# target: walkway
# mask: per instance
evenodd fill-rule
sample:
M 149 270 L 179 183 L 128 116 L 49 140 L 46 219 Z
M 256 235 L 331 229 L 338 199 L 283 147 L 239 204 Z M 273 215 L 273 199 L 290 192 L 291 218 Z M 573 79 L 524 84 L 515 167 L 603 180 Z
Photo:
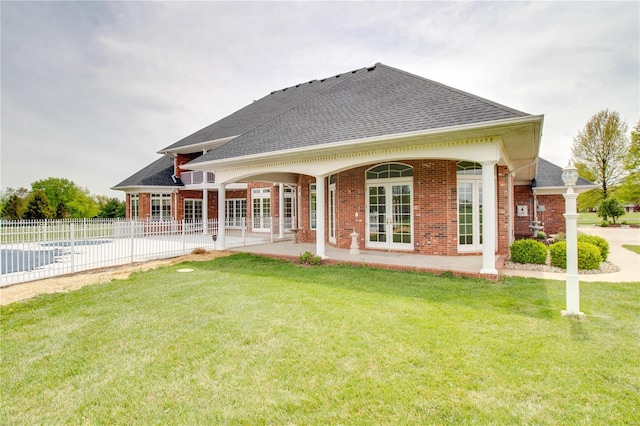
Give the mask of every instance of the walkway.
M 608 261 L 619 267 L 621 271 L 613 273 L 591 274 L 579 274 L 579 280 L 582 282 L 636 282 L 640 283 L 640 255 L 622 247 L 623 244 L 640 245 L 640 228 L 604 228 L 596 226 L 585 226 L 578 228 L 578 232 L 591 235 L 600 236 L 609 242 L 610 250 Z M 503 275 L 529 277 L 566 281 L 566 277 L 564 273 L 557 273 L 530 271 L 514 270 L 502 270 Z
M 324 263 L 348 263 L 356 265 L 362 265 L 379 267 L 387 269 L 408 270 L 417 270 L 439 274 L 446 272 L 450 272 L 457 276 L 478 277 L 496 280 L 499 276 L 480 274 L 482 266 L 482 256 L 431 256 L 408 253 L 360 250 L 360 254 L 355 255 L 349 254 L 349 249 L 341 249 L 326 245 L 326 253 L 328 257 Z M 270 257 L 297 260 L 300 254 L 307 252 L 315 253 L 315 243 L 294 243 L 290 241 L 279 242 L 229 249 L 232 251 L 252 253 Z M 500 262 L 498 255 L 495 259 Z
M 350 255 L 348 249 L 340 249 L 326 245 L 327 263 L 346 263 L 379 267 L 390 269 L 418 270 L 438 274 L 449 272 L 459 276 L 478 277 L 496 280 L 497 276 L 479 274 L 482 264 L 482 256 L 431 256 L 408 253 L 361 250 L 359 255 Z M 621 244 L 631 244 L 640 245 L 640 228 L 604 228 L 592 226 L 579 228 L 579 232 L 603 237 L 610 243 L 609 261 L 619 267 L 621 271 L 614 273 L 590 274 L 580 274 L 579 279 L 583 282 L 640 282 L 640 256 L 624 248 Z M 229 249 L 233 251 L 251 253 L 297 261 L 299 255 L 307 251 L 315 254 L 315 244 L 284 241 Z M 497 269 L 502 275 L 528 277 L 566 281 L 566 274 L 538 271 L 508 270 L 501 268 L 505 258 L 496 255 Z

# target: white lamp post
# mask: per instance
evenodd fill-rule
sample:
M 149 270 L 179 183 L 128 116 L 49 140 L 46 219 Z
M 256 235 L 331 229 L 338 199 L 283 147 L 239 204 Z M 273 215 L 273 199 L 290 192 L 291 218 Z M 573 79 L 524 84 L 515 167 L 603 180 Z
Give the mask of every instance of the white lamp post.
M 577 194 L 572 190 L 578 179 L 578 170 L 570 163 L 562 170 L 562 179 L 564 183 L 568 188 L 564 195 L 565 201 L 566 241 L 566 309 L 562 311 L 562 316 L 583 316 L 584 314 L 580 312 L 579 299 L 579 286 L 578 267 L 577 244 Z

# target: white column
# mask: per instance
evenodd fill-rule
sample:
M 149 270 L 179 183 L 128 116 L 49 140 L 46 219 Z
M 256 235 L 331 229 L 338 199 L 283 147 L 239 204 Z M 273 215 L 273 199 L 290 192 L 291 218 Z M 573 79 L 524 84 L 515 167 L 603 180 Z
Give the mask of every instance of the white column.
M 480 271 L 481 274 L 498 274 L 497 270 L 495 266 L 496 233 L 496 224 L 497 220 L 496 213 L 496 193 L 495 170 L 496 162 L 492 161 L 481 162 L 482 168 L 482 198 L 483 252 L 482 267 Z
M 579 299 L 579 282 L 577 252 L 577 195 L 571 186 L 564 195 L 565 201 L 566 237 L 566 299 L 566 310 L 562 311 L 562 316 L 572 315 L 576 315 L 580 316 L 585 314 L 580 312 Z
M 279 238 L 282 239 L 284 238 L 284 184 L 280 182 L 279 187 Z
M 203 234 L 206 235 L 208 234 L 208 191 L 205 187 L 205 189 L 203 189 L 202 212 L 203 230 Z
M 324 176 L 316 176 L 316 249 L 316 255 L 322 258 L 327 258 L 325 251 L 325 183 Z
M 218 232 L 216 244 L 216 250 L 225 250 L 225 238 L 226 234 L 225 230 L 226 218 L 226 207 L 225 209 L 226 201 L 226 184 L 219 184 L 218 191 Z

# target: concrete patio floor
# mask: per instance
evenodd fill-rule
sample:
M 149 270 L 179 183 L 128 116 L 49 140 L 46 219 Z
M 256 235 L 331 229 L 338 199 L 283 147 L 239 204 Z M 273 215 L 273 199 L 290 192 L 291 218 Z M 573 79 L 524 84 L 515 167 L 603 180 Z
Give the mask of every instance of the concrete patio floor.
M 565 281 L 567 274 L 539 271 L 511 270 L 503 269 L 505 257 L 496 255 L 496 265 L 499 275 L 491 275 L 480 274 L 482 263 L 482 256 L 431 256 L 408 253 L 361 250 L 359 255 L 350 255 L 348 249 L 339 249 L 327 244 L 326 251 L 328 258 L 324 263 L 345 263 L 372 266 L 389 269 L 416 270 L 438 274 L 449 272 L 459 276 L 476 277 L 497 280 L 500 275 L 539 278 Z M 619 228 L 604 228 L 591 226 L 579 228 L 579 232 L 603 237 L 610 243 L 609 261 L 620 268 L 619 272 L 612 273 L 578 274 L 581 282 L 640 282 L 640 256 L 622 247 L 623 244 L 640 244 L 640 228 L 623 229 Z M 315 243 L 294 243 L 290 241 L 277 242 L 229 249 L 231 251 L 244 252 L 297 261 L 300 254 L 306 252 L 315 253 Z
M 360 250 L 360 254 L 350 254 L 348 249 L 339 249 L 327 244 L 325 263 L 346 263 L 357 265 L 373 266 L 387 269 L 408 270 L 416 270 L 438 274 L 450 272 L 457 276 L 480 277 L 495 280 L 499 277 L 494 275 L 479 274 L 482 267 L 482 256 L 431 256 L 409 253 Z M 284 259 L 297 260 L 300 255 L 306 252 L 315 253 L 315 243 L 293 243 L 291 240 L 243 247 L 229 248 L 230 251 L 244 252 Z M 495 256 L 499 271 L 504 260 L 499 256 Z

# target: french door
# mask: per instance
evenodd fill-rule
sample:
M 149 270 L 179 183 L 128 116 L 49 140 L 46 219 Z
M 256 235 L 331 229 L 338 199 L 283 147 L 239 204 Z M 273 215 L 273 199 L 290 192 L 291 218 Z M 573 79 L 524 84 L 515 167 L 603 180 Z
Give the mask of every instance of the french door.
M 252 231 L 262 231 L 266 232 L 270 230 L 271 226 L 270 188 L 254 188 L 252 191 Z
M 405 182 L 391 182 L 383 183 L 378 181 L 373 184 L 367 184 L 368 202 L 367 247 L 372 248 L 404 250 L 412 250 L 413 219 L 412 212 L 412 184 Z
M 463 180 L 459 178 L 457 191 L 458 195 L 458 250 L 462 252 L 467 251 L 482 251 L 482 246 L 483 233 L 482 224 L 482 184 L 480 178 Z

